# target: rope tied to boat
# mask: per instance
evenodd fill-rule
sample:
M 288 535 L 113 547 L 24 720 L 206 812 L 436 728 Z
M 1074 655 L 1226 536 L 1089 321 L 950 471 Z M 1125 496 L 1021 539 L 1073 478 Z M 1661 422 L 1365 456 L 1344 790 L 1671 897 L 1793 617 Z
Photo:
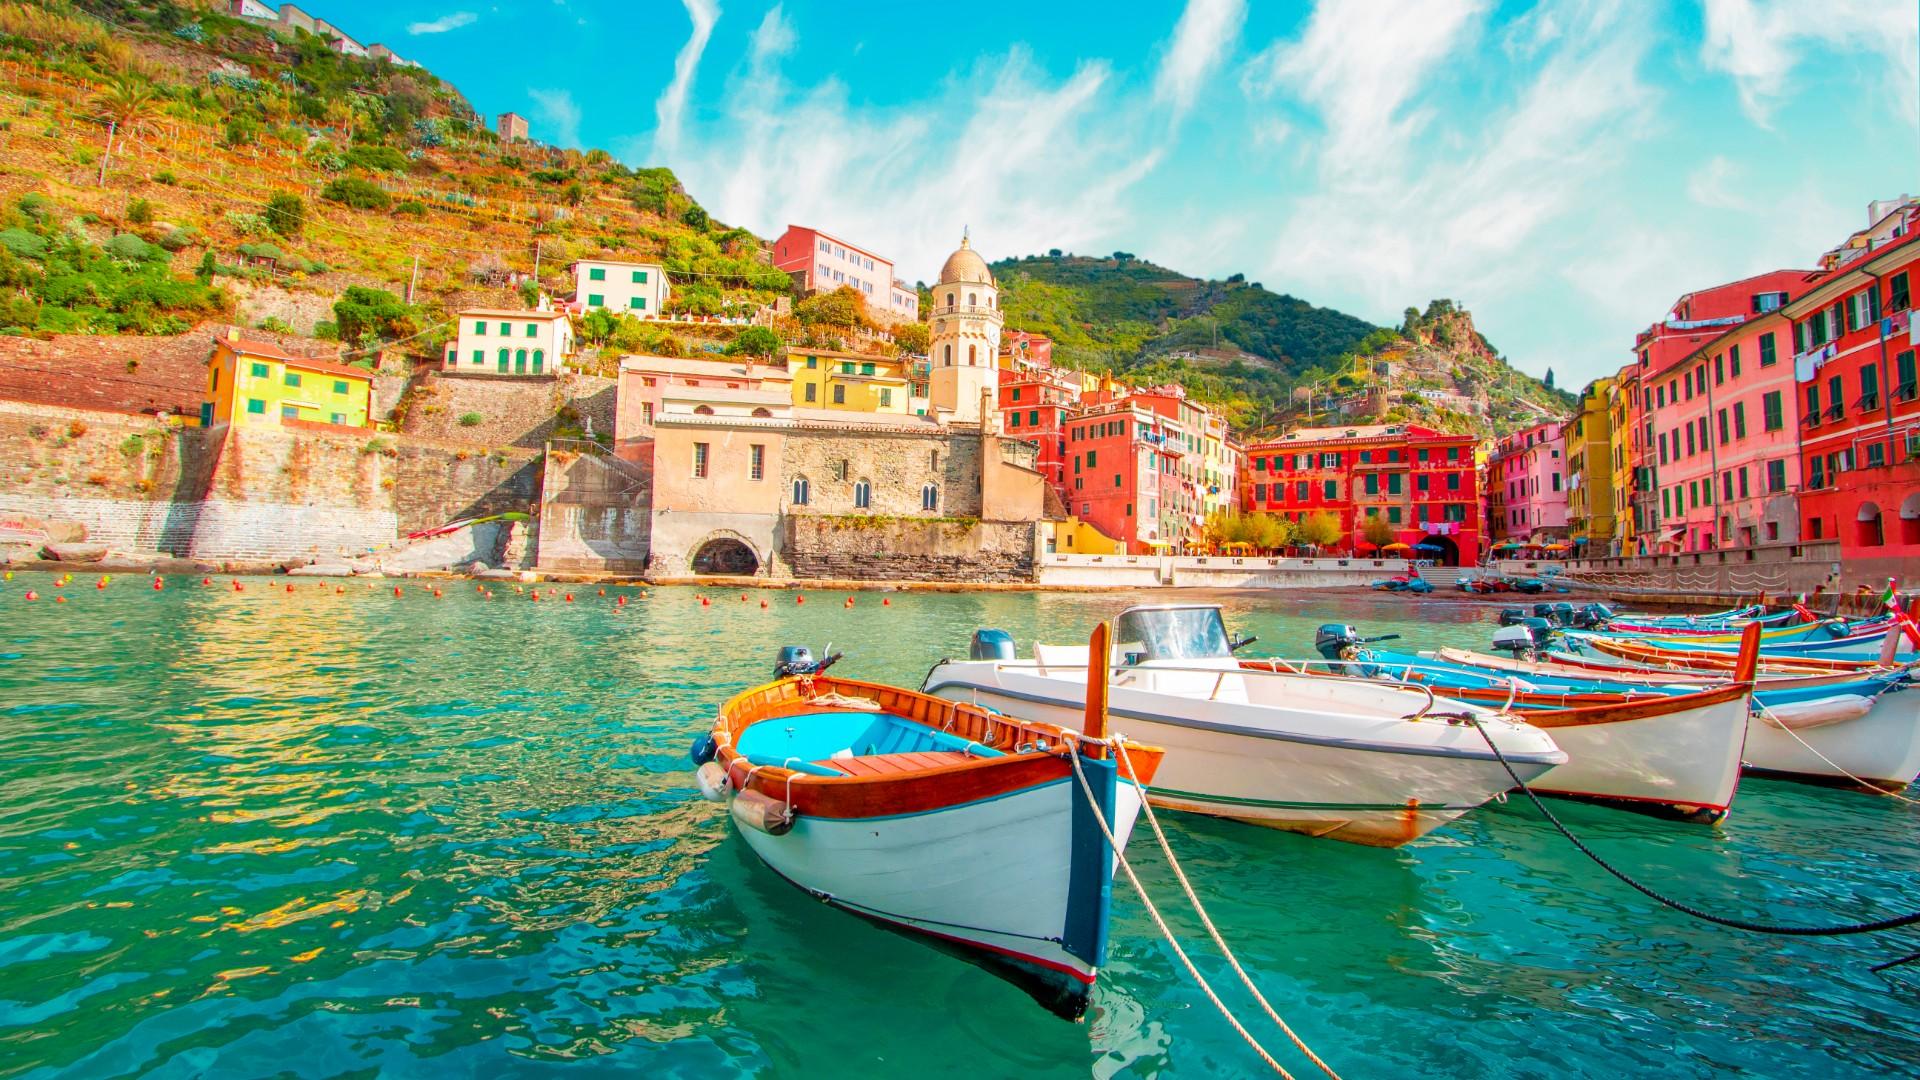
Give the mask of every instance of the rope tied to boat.
M 1666 896 L 1641 883 L 1617 868 L 1593 850 L 1561 822 L 1547 807 L 1543 801 L 1517 773 L 1485 728 L 1481 719 L 1476 717 L 1469 721 L 1516 785 L 1554 828 L 1581 852 L 1611 875 L 1657 903 L 1710 923 L 1733 929 L 1780 936 L 1837 936 L 1878 932 L 1920 923 L 1920 911 L 1868 922 L 1827 926 L 1790 926 L 1752 922 L 1713 914 Z
M 1294 1080 L 1293 1075 L 1273 1057 L 1222 1000 L 1182 946 L 1142 884 L 1109 825 L 1082 767 L 1078 739 L 1068 740 L 1066 748 L 1076 776 L 1097 824 L 1133 888 L 1155 924 L 1188 973 L 1220 1014 L 1271 1069 L 1286 1080 Z M 1279 1018 L 1255 989 L 1255 996 L 1293 1042 L 1334 1080 L 1339 1079 Z M 1228 952 L 1228 958 L 1244 981 L 1248 977 Z M 1116 736 L 1110 743 L 1123 756 L 1122 740 Z M 1225 946 L 1214 930 L 1216 943 L 1226 952 Z M 1123 762 L 1128 773 L 1133 776 L 1131 762 Z M 1202 918 L 1213 932 L 1212 924 L 1202 914 Z M 1144 789 L 1141 795 L 1143 809 L 1146 804 Z M 1176 865 L 1168 851 L 1170 865 Z

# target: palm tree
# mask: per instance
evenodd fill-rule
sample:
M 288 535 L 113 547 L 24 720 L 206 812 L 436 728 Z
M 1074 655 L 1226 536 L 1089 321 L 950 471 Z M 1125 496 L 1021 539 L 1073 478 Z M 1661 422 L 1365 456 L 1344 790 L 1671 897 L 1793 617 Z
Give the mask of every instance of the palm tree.
M 149 112 L 156 95 L 151 83 L 129 72 L 124 72 L 115 76 L 104 91 L 97 95 L 94 103 L 110 122 L 106 152 L 102 156 L 99 183 L 103 185 L 116 133 L 122 129 L 129 129 Z

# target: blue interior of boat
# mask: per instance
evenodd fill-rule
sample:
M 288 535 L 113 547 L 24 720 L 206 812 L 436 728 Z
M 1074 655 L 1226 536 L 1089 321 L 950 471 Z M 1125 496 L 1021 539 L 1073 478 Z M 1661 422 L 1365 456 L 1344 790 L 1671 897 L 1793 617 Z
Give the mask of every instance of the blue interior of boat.
M 1003 757 L 1002 751 L 886 713 L 829 711 L 797 714 L 760 720 L 739 735 L 735 749 L 755 764 L 780 765 L 795 761 L 806 763 L 828 760 L 835 754 L 849 749 L 856 756 L 957 750 L 978 757 Z M 800 771 L 837 775 L 836 771 L 828 768 L 803 769 L 792 766 Z

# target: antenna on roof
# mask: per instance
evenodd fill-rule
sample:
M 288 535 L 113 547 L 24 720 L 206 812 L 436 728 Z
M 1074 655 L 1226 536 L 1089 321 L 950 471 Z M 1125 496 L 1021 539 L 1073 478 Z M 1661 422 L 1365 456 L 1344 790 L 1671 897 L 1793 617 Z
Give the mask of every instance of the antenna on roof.
M 966 248 L 970 247 L 970 226 L 963 225 L 963 235 L 962 248 Z

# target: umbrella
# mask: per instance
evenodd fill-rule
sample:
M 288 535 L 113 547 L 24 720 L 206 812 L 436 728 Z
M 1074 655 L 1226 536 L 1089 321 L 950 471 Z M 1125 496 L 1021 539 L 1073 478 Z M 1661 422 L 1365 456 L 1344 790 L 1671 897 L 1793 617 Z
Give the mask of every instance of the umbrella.
M 1403 542 L 1393 542 L 1383 546 L 1381 550 L 1411 550 L 1412 546 Z
M 1429 552 L 1440 552 L 1444 550 L 1441 546 L 1432 544 L 1421 543 L 1413 546 L 1413 550 Z
M 1516 541 L 1508 541 L 1495 546 L 1495 550 L 1511 550 L 1519 548 L 1523 545 Z
M 1571 545 L 1564 543 L 1553 543 L 1544 546 L 1543 550 L 1550 551 L 1565 551 L 1571 549 Z

